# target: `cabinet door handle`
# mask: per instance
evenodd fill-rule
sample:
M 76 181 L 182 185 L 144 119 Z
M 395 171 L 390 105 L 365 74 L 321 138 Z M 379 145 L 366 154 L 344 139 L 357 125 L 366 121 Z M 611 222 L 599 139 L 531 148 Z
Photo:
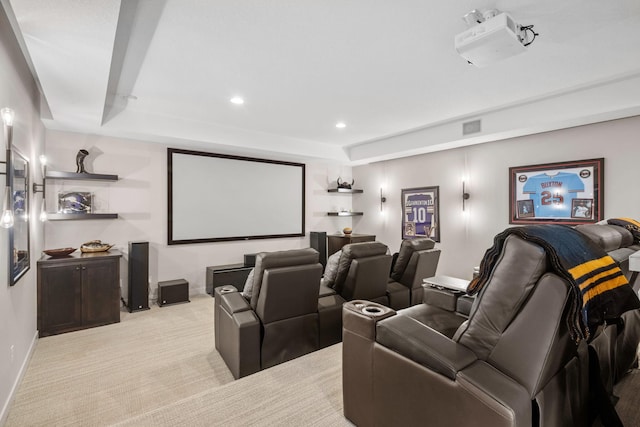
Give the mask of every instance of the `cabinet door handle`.
M 82 270 L 86 270 L 86 267 L 82 267 Z
M 76 271 L 80 270 L 80 267 L 76 267 L 75 269 Z

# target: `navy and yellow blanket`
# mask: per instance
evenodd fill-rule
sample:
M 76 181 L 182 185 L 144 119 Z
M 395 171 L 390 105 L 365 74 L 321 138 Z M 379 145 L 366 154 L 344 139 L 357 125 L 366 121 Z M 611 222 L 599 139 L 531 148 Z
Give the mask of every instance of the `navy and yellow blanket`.
M 570 333 L 574 340 L 588 339 L 597 326 L 607 321 L 615 319 L 628 310 L 640 308 L 640 301 L 615 261 L 587 237 L 569 226 L 551 224 L 509 228 L 494 237 L 494 247 L 487 250 L 481 263 L 479 276 L 470 283 L 467 292 L 472 295 L 479 292 L 488 280 L 508 235 L 514 235 L 539 245 L 545 250 L 553 270 L 571 284 L 570 295 L 570 311 L 568 319 Z

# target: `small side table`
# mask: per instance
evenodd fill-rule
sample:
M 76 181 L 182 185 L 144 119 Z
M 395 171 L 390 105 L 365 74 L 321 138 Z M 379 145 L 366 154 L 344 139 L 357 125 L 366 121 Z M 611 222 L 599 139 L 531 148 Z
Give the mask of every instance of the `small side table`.
M 212 296 L 214 296 L 214 288 L 219 286 L 232 285 L 242 292 L 246 280 L 253 267 L 242 264 L 230 264 L 228 265 L 210 266 L 206 267 L 206 292 Z
M 470 281 L 453 277 L 447 276 L 434 276 L 429 278 L 423 279 L 423 284 L 435 287 L 442 289 L 447 289 L 466 293 L 466 291 Z
M 457 311 L 458 301 L 466 292 L 469 281 L 448 276 L 436 276 L 423 279 L 423 290 L 424 288 L 423 302 L 440 308 L 449 311 L 453 312 Z

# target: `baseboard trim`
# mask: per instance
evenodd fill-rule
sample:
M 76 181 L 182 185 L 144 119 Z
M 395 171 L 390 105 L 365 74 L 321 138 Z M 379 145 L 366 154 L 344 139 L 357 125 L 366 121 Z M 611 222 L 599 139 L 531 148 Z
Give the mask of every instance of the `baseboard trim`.
M 8 420 L 9 409 L 15 398 L 16 393 L 22 381 L 28 367 L 37 343 L 38 337 L 38 331 L 36 330 L 25 359 L 24 359 L 17 376 L 12 387 L 8 397 L 2 408 L 2 410 L 0 413 L 0 426 L 4 426 Z

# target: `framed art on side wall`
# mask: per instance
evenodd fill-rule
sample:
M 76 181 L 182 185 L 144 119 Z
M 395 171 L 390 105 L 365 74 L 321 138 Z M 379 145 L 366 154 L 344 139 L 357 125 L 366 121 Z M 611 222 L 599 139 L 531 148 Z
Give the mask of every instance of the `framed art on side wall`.
M 420 237 L 428 237 L 440 243 L 440 236 L 438 224 L 439 216 L 439 196 L 438 198 L 439 187 L 422 187 L 418 188 L 402 189 L 401 195 L 402 207 L 402 239 L 410 239 Z
M 567 224 L 573 225 L 599 222 L 604 216 L 604 158 L 562 162 L 509 168 L 510 201 L 509 220 L 511 224 L 536 224 L 544 223 Z

